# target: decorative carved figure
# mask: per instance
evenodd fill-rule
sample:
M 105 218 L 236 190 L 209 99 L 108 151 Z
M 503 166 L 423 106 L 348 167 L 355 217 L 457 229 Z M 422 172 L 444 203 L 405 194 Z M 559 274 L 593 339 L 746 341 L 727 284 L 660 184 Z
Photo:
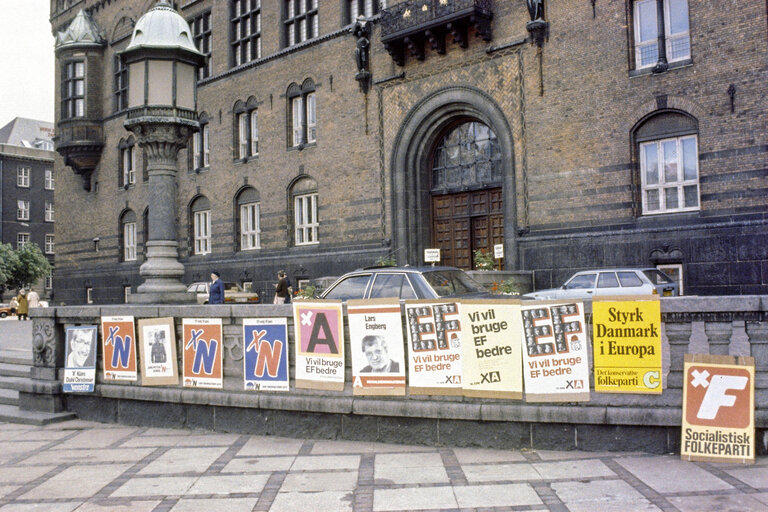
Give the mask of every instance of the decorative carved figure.
M 358 72 L 368 71 L 370 62 L 370 47 L 371 21 L 366 21 L 358 20 L 353 29 L 353 34 L 357 39 L 355 54 Z
M 526 0 L 526 1 L 530 16 L 532 22 L 543 18 L 543 0 Z

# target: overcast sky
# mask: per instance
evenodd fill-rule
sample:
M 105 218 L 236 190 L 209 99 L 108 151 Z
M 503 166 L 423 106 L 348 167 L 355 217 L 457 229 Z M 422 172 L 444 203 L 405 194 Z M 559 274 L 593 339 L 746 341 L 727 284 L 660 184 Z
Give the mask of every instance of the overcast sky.
M 50 122 L 54 122 L 54 42 L 49 21 L 50 0 L 0 0 L 0 127 L 4 126 L 16 117 L 24 117 Z

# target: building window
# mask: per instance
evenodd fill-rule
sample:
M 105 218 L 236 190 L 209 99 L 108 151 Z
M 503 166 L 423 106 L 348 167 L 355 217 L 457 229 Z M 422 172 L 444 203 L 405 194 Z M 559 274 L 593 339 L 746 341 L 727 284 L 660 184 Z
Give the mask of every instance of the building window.
M 45 182 L 44 186 L 46 190 L 54 190 L 55 186 L 55 183 L 53 174 L 53 170 L 49 169 L 45 169 Z
M 643 143 L 640 144 L 640 154 L 643 213 L 652 214 L 699 210 L 698 152 L 696 136 L 692 136 L 673 138 Z
M 286 46 L 292 46 L 312 38 L 317 37 L 319 33 L 318 20 L 318 0 L 285 0 L 285 18 L 284 22 L 286 34 Z
M 121 235 L 122 257 L 123 261 L 135 261 L 137 257 L 136 217 L 136 214 L 131 209 L 122 214 L 121 219 Z
M 81 61 L 65 62 L 62 72 L 62 82 L 61 93 L 62 97 L 61 112 L 61 118 L 65 119 L 84 116 L 85 74 L 85 63 Z
M 251 187 L 247 187 L 238 194 L 236 202 L 238 215 L 239 237 L 239 247 L 241 251 L 257 249 L 260 249 L 260 197 L 258 192 Z
M 52 289 L 53 287 L 53 277 L 52 272 L 45 276 L 44 283 L 44 288 L 48 290 Z
M 358 17 L 371 17 L 379 13 L 379 8 L 386 8 L 386 1 L 382 1 L 380 6 L 379 0 L 345 0 L 347 9 L 347 23 L 352 23 L 356 21 Z
M 54 203 L 51 201 L 46 201 L 45 204 L 45 221 L 48 222 L 54 222 Z
M 127 67 L 122 59 L 118 54 L 114 58 L 114 70 L 113 74 L 114 86 L 114 111 L 119 112 L 127 109 L 128 101 L 128 76 Z
M 30 177 L 31 169 L 28 167 L 21 167 L 21 166 L 17 168 L 17 187 L 30 188 Z
M 302 245 L 318 243 L 318 230 L 319 224 L 317 218 L 317 194 L 298 195 L 294 199 L 295 240 L 296 245 Z
M 193 40 L 198 50 L 207 57 L 206 63 L 198 68 L 198 81 L 210 76 L 211 70 L 211 25 L 210 21 L 211 13 L 212 12 L 208 11 L 193 18 L 190 24 L 193 34 Z
M 25 247 L 30 241 L 30 234 L 28 233 L 18 233 L 17 236 L 17 250 L 19 250 Z
M 30 221 L 30 205 L 29 201 L 25 200 L 17 200 L 17 220 L 24 221 Z
M 85 291 L 86 299 L 86 303 L 89 304 L 93 304 L 93 291 L 92 287 L 86 287 Z
M 254 97 L 250 97 L 247 102 L 238 101 L 233 110 L 235 117 L 236 150 L 235 159 L 244 160 L 251 157 L 258 156 L 259 150 L 258 108 L 258 103 Z
M 45 254 L 54 254 L 54 245 L 55 247 L 54 239 L 54 235 L 50 234 L 46 234 L 48 235 L 45 235 L 45 244 L 44 248 L 45 250 Z
M 192 233 L 192 242 L 193 254 L 198 255 L 203 255 L 211 253 L 211 212 L 209 200 L 203 196 L 199 196 L 192 202 L 191 207 L 192 221 L 191 225 Z
M 136 146 L 132 137 L 126 141 L 121 141 L 120 146 L 120 173 L 119 186 L 123 187 L 127 187 L 136 183 Z
M 210 163 L 209 120 L 206 113 L 202 113 L 199 120 L 200 124 L 200 130 L 193 135 L 193 139 L 192 166 L 195 170 L 209 167 Z
M 688 0 L 635 0 L 633 13 L 634 21 L 635 65 L 637 69 L 647 68 L 656 66 L 659 71 L 666 70 L 667 63 L 685 60 L 690 58 L 690 42 L 688 4 Z M 663 16 L 659 16 L 659 11 L 663 11 Z M 659 27 L 660 21 L 663 26 Z
M 130 298 L 132 291 L 131 286 L 124 286 L 124 303 L 129 303 Z
M 476 189 L 495 184 L 501 184 L 503 180 L 503 166 L 501 152 L 496 135 L 487 125 L 474 121 L 470 121 L 458 125 L 448 131 L 440 141 L 435 151 L 432 166 L 432 190 L 436 191 Z
M 261 57 L 261 40 L 260 36 L 261 24 L 260 0 L 232 0 L 231 5 L 231 26 L 232 40 L 231 44 L 234 67 L 257 59 Z
M 297 84 L 291 84 L 286 95 L 289 101 L 289 131 L 290 135 L 289 140 L 289 146 L 294 147 L 301 147 L 306 144 L 312 144 L 316 142 L 317 129 L 316 106 L 316 99 L 315 86 L 313 80 L 307 79 L 300 88 Z

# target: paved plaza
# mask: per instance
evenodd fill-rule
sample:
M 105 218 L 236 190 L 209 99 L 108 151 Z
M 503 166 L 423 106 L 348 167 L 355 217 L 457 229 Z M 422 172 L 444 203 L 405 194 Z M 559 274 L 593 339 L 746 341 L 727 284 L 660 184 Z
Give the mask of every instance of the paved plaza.
M 113 511 L 190 511 L 213 512 L 257 511 L 290 512 L 302 511 L 537 510 L 584 512 L 682 511 L 689 512 L 768 511 L 768 457 L 751 466 L 683 462 L 675 455 L 659 456 L 636 453 L 607 453 L 493 450 L 395 445 L 359 442 L 296 439 L 102 424 L 76 420 L 44 427 L 0 423 L 0 512 L 17 511 L 76 512 Z

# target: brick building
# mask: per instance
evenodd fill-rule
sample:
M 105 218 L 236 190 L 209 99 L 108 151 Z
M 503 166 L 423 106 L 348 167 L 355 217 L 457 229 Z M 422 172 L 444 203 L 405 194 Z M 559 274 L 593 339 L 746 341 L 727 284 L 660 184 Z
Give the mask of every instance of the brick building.
M 535 270 L 537 287 L 557 285 L 577 268 L 656 264 L 679 276 L 686 294 L 766 293 L 768 289 L 768 199 L 768 135 L 765 97 L 768 13 L 764 2 L 690 2 L 686 0 L 628 0 L 608 2 L 509 0 L 410 0 L 377 7 L 376 0 L 189 0 L 174 3 L 209 62 L 198 76 L 197 107 L 201 129 L 178 156 L 176 220 L 186 283 L 204 279 L 216 268 L 225 280 L 250 284 L 268 297 L 278 269 L 285 268 L 295 282 L 344 272 L 392 256 L 400 263 L 420 264 L 425 247 L 441 247 L 443 263 L 470 268 L 473 250 L 504 242 L 507 269 Z M 69 303 L 119 302 L 139 284 L 147 215 L 146 157 L 124 126 L 129 85 L 120 53 L 128 45 L 135 23 L 157 0 L 51 0 L 51 23 L 57 37 L 57 168 L 68 167 L 59 177 L 55 194 L 68 222 L 57 225 L 56 299 Z M 371 22 L 355 24 L 358 14 Z
M 36 244 L 54 266 L 55 241 L 54 220 L 54 155 L 52 138 L 54 130 L 53 123 L 17 117 L 0 129 L 0 244 L 10 244 L 15 250 L 29 243 Z M 48 276 L 33 285 L 42 299 L 49 299 L 52 291 L 52 277 Z M 15 294 L 18 290 L 6 290 L 3 299 Z

